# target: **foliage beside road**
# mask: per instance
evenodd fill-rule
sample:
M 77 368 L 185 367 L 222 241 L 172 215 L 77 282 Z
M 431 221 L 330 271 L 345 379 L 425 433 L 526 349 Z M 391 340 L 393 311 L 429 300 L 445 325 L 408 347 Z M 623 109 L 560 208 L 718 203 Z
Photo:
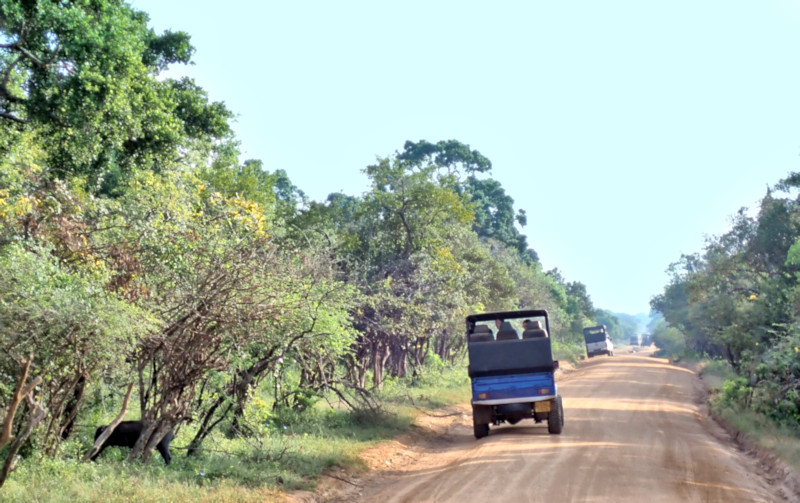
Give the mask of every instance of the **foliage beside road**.
M 686 352 L 726 360 L 735 374 L 723 388 L 723 401 L 763 415 L 776 424 L 800 433 L 800 296 L 800 174 L 790 174 L 767 190 L 755 214 L 743 208 L 735 216 L 731 230 L 722 235 L 709 238 L 703 252 L 684 256 L 670 267 L 672 279 L 663 292 L 651 301 L 652 308 L 663 315 L 663 321 L 652 328 L 652 341 L 671 354 Z

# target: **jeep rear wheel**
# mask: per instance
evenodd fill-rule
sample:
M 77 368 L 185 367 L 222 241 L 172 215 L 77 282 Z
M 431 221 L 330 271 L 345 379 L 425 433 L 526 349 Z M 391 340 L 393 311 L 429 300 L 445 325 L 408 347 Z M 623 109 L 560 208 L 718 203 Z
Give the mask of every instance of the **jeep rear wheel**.
M 548 416 L 548 432 L 551 434 L 560 434 L 563 430 L 564 421 L 562 403 L 561 398 L 559 394 L 551 404 L 551 410 Z
M 474 431 L 474 435 L 476 439 L 479 439 L 488 436 L 489 432 L 489 424 L 479 424 L 473 423 Z

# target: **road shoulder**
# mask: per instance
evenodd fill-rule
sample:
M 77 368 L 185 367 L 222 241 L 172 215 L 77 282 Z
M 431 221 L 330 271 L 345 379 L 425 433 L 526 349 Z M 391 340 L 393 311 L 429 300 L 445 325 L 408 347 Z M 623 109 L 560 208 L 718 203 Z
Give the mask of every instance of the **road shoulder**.
M 697 401 L 703 415 L 713 422 L 715 427 L 708 430 L 721 441 L 731 443 L 748 457 L 754 460 L 754 464 L 757 475 L 763 478 L 789 501 L 800 501 L 800 471 L 780 458 L 775 452 L 763 447 L 754 439 L 737 429 L 731 424 L 718 415 L 714 414 L 710 406 L 710 399 L 714 388 L 719 385 L 715 380 L 704 378 L 697 362 L 677 362 L 672 364 L 692 370 L 698 377 L 697 381 L 699 385 L 696 390 Z

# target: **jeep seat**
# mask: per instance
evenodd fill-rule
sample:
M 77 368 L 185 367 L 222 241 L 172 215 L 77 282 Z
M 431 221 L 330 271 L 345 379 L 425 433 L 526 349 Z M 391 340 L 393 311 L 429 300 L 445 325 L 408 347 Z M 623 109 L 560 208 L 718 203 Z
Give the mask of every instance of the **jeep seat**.
M 473 330 L 469 337 L 469 342 L 485 342 L 494 340 L 494 336 L 492 330 L 488 326 L 484 325 L 476 325 Z
M 547 338 L 548 336 L 547 331 L 542 328 L 540 321 L 537 320 L 529 322 L 528 327 L 523 333 L 523 339 L 536 338 L 542 337 Z
M 507 322 L 503 322 L 497 333 L 496 340 L 518 340 L 519 338 L 518 334 L 511 324 Z

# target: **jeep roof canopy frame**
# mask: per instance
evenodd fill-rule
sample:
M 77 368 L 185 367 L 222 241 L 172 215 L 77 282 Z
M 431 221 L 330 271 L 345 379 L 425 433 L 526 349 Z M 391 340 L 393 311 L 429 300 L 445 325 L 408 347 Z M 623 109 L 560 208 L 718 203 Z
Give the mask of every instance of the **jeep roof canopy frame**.
M 512 319 L 517 319 L 532 318 L 536 317 L 545 319 L 547 333 L 551 334 L 548 314 L 546 310 L 538 309 L 540 310 L 527 310 L 505 311 L 491 312 L 469 315 L 466 319 L 467 334 L 471 333 L 476 323 L 488 321 L 493 321 L 499 317 L 505 320 Z
M 604 325 L 597 325 L 599 326 L 585 327 L 583 331 L 584 338 L 587 343 L 602 342 L 606 340 L 606 338 L 611 338 L 606 326 Z

